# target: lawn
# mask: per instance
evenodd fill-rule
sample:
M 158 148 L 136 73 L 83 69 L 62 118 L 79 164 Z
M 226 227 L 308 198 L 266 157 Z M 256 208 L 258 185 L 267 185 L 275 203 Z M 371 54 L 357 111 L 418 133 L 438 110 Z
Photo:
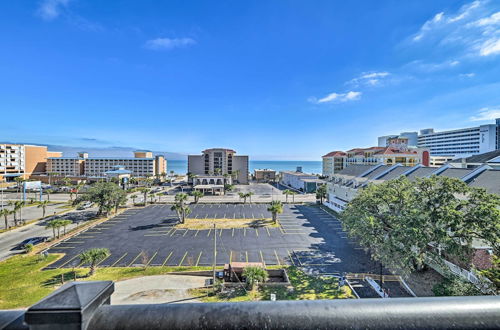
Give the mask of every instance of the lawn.
M 53 291 L 61 285 L 61 274 L 65 281 L 73 281 L 75 274 L 72 269 L 61 269 L 41 270 L 45 267 L 54 262 L 63 256 L 62 254 L 50 254 L 47 258 L 43 258 L 38 255 L 20 255 L 12 257 L 4 261 L 0 262 L 0 281 L 2 284 L 0 287 L 0 309 L 7 309 L 27 307 L 38 301 Z M 150 267 L 146 268 L 132 267 L 124 267 L 122 268 L 98 268 L 95 274 L 91 277 L 87 277 L 89 270 L 85 268 L 76 269 L 76 275 L 77 280 L 111 280 L 115 281 L 144 276 L 166 274 L 170 272 L 180 271 L 208 270 L 212 267 Z
M 280 225 L 274 222 L 270 219 L 265 218 L 261 219 L 192 219 L 190 218 L 185 220 L 185 223 L 176 225 L 176 228 L 181 228 L 197 230 L 213 229 L 214 223 L 218 229 L 245 228 L 277 227 Z
M 332 277 L 317 277 L 308 275 L 295 267 L 288 267 L 287 271 L 293 290 L 281 287 L 262 287 L 253 292 L 248 291 L 241 287 L 240 288 L 230 289 L 223 293 L 213 295 L 211 289 L 195 289 L 190 291 L 193 296 L 204 296 L 200 300 L 204 302 L 234 302 L 264 300 L 270 300 L 270 294 L 276 294 L 276 300 L 306 300 L 329 299 L 338 299 L 355 298 L 348 286 L 344 286 L 339 288 L 337 279 Z

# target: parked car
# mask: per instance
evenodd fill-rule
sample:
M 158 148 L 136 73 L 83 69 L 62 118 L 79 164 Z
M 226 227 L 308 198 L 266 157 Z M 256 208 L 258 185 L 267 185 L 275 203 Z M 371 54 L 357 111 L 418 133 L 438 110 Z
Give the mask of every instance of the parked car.
M 85 203 L 81 203 L 77 208 L 77 210 L 82 210 L 87 209 L 91 207 L 92 207 L 93 203 L 91 202 L 83 202 Z
M 44 236 L 42 237 L 33 237 L 25 240 L 20 243 L 13 249 L 18 250 L 24 249 L 24 247 L 28 244 L 36 245 L 44 242 L 48 240 L 48 237 Z

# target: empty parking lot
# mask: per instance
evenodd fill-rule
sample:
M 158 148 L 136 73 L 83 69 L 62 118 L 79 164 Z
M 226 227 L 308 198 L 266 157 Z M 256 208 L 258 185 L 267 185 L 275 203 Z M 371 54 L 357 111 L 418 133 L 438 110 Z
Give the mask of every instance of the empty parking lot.
M 110 267 L 141 266 L 145 264 L 152 266 L 208 266 L 213 264 L 213 248 L 214 236 L 217 235 L 217 264 L 222 265 L 231 261 L 263 262 L 267 265 L 291 264 L 304 267 L 320 273 L 329 274 L 371 272 L 379 271 L 378 264 L 374 262 L 353 241 L 349 240 L 336 219 L 317 206 L 295 205 L 285 205 L 283 214 L 279 215 L 280 226 L 276 228 L 244 228 L 205 230 L 175 229 L 177 219 L 169 205 L 156 205 L 144 208 L 130 209 L 119 215 L 51 248 L 49 253 L 66 253 L 64 257 L 51 265 L 51 268 L 85 266 L 80 264 L 78 253 L 91 248 L 108 248 L 112 254 L 100 263 L 99 267 Z M 201 204 L 189 206 L 194 210 L 189 217 L 200 219 L 229 218 L 259 219 L 271 217 L 266 205 L 250 204 Z

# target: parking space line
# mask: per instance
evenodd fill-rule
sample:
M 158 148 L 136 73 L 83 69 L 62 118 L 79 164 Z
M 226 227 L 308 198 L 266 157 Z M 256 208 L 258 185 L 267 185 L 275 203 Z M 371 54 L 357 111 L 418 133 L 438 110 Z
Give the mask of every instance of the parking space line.
M 287 250 L 287 252 L 289 256 L 289 258 L 293 266 L 295 266 L 295 261 L 294 263 L 293 258 L 289 250 Z
M 56 268 L 61 268 L 73 260 L 79 256 L 78 254 L 76 255 L 64 263 L 62 264 L 58 267 Z
M 118 260 L 113 263 L 110 267 L 113 267 L 121 261 L 128 253 L 127 252 L 123 254 Z
M 209 229 L 208 234 L 207 232 L 207 237 L 209 237 L 212 229 Z
M 229 263 L 233 262 L 232 261 L 232 251 L 231 249 L 229 259 Z
M 223 219 L 227 218 L 226 217 L 226 213 L 224 213 Z
M 97 263 L 96 262 L 96 266 L 97 266 L 101 264 L 111 256 L 112 254 L 111 253 L 103 259 Z
M 132 267 L 131 266 L 139 257 L 142 253 L 143 252 L 139 252 L 137 256 L 132 260 L 128 266 L 128 267 Z
M 170 234 L 171 238 L 175 233 L 177 230 L 178 229 L 174 229 L 171 235 Z
M 232 228 L 232 237 L 234 237 L 234 234 L 235 228 Z
M 274 253 L 277 260 L 278 265 L 282 266 L 281 265 L 281 263 L 277 254 L 276 250 L 274 250 Z
M 246 236 L 246 227 L 244 227 L 244 236 Z
M 187 251 L 186 251 L 180 262 L 178 266 L 181 266 L 184 260 L 188 253 Z
M 209 218 L 208 217 L 208 213 L 205 215 L 205 219 Z
M 268 227 L 265 227 L 268 235 L 270 238 L 271 235 Z
M 236 219 L 236 216 L 234 212 L 233 215 L 233 219 Z
M 149 260 L 146 265 L 147 266 L 149 266 L 152 261 L 158 253 L 158 249 Z
M 262 263 L 262 265 L 263 263 L 265 268 L 265 264 L 266 265 L 264 260 L 262 251 L 260 250 L 259 250 Z
M 165 265 L 173 253 L 173 251 L 170 252 L 170 253 L 166 258 L 162 265 L 163 267 Z
M 255 228 L 256 235 L 258 238 L 259 235 L 258 228 Z
M 247 264 L 248 262 L 248 251 L 245 251 L 246 259 Z
M 201 256 L 203 252 L 204 251 L 200 251 L 200 253 L 197 259 L 195 266 L 197 267 L 199 263 Z
M 224 229 L 220 229 L 219 236 L 220 237 L 221 237 L 223 230 Z
M 195 238 L 197 236 L 200 230 L 198 230 L 200 229 L 196 230 L 196 232 L 194 236 Z
M 182 236 L 184 237 L 189 231 L 190 230 L 185 230 L 184 234 Z
M 72 246 L 55 246 L 52 248 L 57 249 L 72 249 L 76 247 Z
M 252 219 L 255 219 L 253 212 L 252 214 Z

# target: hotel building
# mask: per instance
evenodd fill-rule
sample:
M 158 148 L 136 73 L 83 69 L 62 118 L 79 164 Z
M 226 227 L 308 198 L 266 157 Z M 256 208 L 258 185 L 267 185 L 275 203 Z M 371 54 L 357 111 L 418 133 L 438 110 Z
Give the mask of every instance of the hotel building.
M 20 177 L 27 179 L 34 175 L 41 174 L 46 172 L 46 163 L 48 157 L 61 157 L 61 152 L 48 151 L 46 146 L 40 146 L 20 144 L 0 144 L 0 180 L 6 179 L 8 181 L 13 181 L 15 177 Z
M 153 156 L 152 151 L 141 151 L 134 151 L 134 157 L 88 157 L 88 153 L 83 152 L 78 154 L 78 157 L 69 157 L 49 158 L 47 161 L 47 172 L 57 173 L 61 176 L 88 177 L 105 177 L 107 172 L 114 170 L 117 166 L 121 166 L 125 169 L 131 171 L 131 175 L 135 177 L 145 177 L 159 175 L 166 172 L 166 159 L 162 156 Z
M 449 160 L 459 157 L 465 157 L 492 151 L 500 149 L 500 118 L 497 118 L 495 124 L 489 124 L 447 131 L 435 132 L 433 128 L 419 130 L 417 147 L 429 149 L 431 157 L 436 159 L 432 161 L 433 165 L 438 166 Z M 382 143 L 385 137 L 379 137 L 379 143 Z
M 201 155 L 188 155 L 188 173 L 203 176 L 218 176 L 229 175 L 233 176 L 238 183 L 243 184 L 248 184 L 249 167 L 248 164 L 249 156 L 241 155 L 237 156 L 235 150 L 220 148 L 205 149 Z
M 344 152 L 340 151 L 331 152 L 323 156 L 323 176 L 330 177 L 350 165 L 362 164 L 367 165 L 375 165 L 382 164 L 389 165 L 400 164 L 406 166 L 414 166 L 418 164 L 422 164 L 426 166 L 430 166 L 430 159 L 429 150 L 422 148 L 408 147 L 408 138 L 399 136 L 386 139 L 387 146 L 383 147 L 357 148 L 349 150 Z

